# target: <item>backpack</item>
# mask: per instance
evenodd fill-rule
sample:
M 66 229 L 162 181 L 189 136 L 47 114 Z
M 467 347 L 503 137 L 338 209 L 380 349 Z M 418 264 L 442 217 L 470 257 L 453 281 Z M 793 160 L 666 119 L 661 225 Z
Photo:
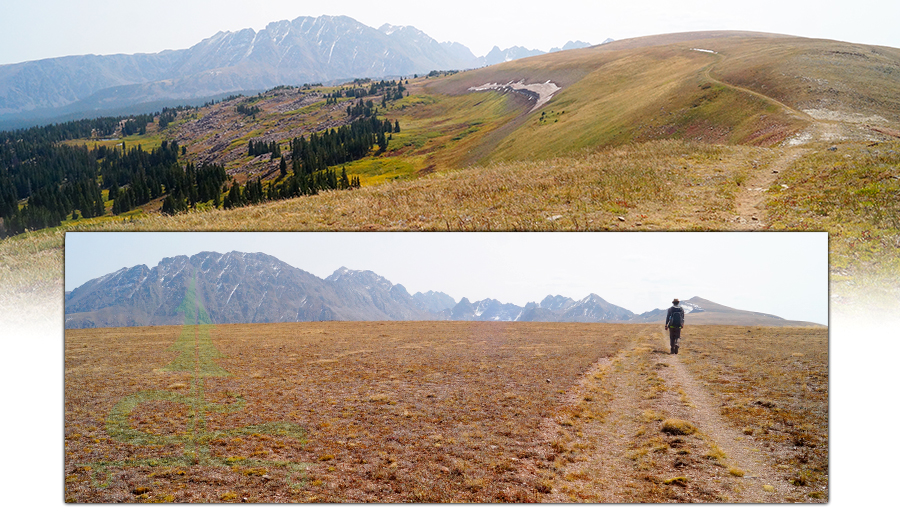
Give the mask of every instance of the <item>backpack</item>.
M 679 307 L 673 307 L 669 324 L 670 327 L 682 327 L 684 322 L 684 312 L 683 308 Z

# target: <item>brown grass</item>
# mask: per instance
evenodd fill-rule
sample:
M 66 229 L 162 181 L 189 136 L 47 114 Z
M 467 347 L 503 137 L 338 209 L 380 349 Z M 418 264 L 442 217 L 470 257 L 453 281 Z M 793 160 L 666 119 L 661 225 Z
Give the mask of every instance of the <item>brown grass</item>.
M 760 445 L 774 460 L 781 470 L 785 481 L 799 484 L 798 501 L 809 501 L 804 492 L 821 491 L 827 494 L 829 461 L 828 410 L 828 345 L 827 330 L 821 329 L 787 328 L 781 331 L 765 327 L 748 328 L 723 326 L 692 336 L 690 351 L 682 360 L 694 376 L 708 384 L 708 389 L 720 402 L 722 415 L 728 422 Z
M 167 349 L 179 335 L 180 327 L 157 327 L 66 331 L 65 467 L 67 501 L 84 502 L 149 501 L 170 496 L 176 501 L 325 502 L 530 502 L 542 500 L 546 448 L 537 432 L 542 418 L 577 412 L 561 404 L 566 391 L 590 365 L 606 352 L 612 325 L 554 324 L 332 322 L 300 324 L 222 325 L 212 329 L 213 344 L 227 357 L 216 362 L 233 376 L 205 378 L 206 401 L 224 405 L 244 398 L 246 406 L 227 413 L 207 413 L 205 427 L 209 432 L 272 421 L 290 421 L 307 430 L 308 443 L 274 434 L 248 434 L 217 438 L 208 443 L 209 461 L 205 464 L 167 465 L 160 462 L 179 456 L 186 448 L 181 445 L 133 445 L 115 440 L 107 429 L 106 418 L 117 401 L 135 392 L 166 388 L 187 394 L 188 373 L 162 370 L 176 355 Z M 153 434 L 173 434 L 191 429 L 188 407 L 177 403 L 153 401 L 140 404 L 130 416 L 132 427 Z M 130 493 L 135 486 L 147 487 L 146 497 Z M 287 464 L 302 465 L 302 472 L 292 472 Z
M 160 231 L 327 230 L 441 230 L 464 231 L 501 230 L 601 230 L 732 229 L 733 198 L 738 189 L 733 178 L 751 171 L 753 165 L 773 155 L 764 149 L 703 145 L 671 141 L 659 141 L 537 162 L 513 162 L 432 174 L 425 178 L 347 191 L 332 192 L 245 208 L 192 213 L 168 217 L 152 215 L 131 220 L 81 226 L 76 229 Z
M 164 390 L 188 397 L 195 388 L 191 372 L 163 370 L 178 354 L 169 348 L 182 332 L 178 326 L 67 331 L 65 367 L 65 484 L 67 501 L 82 502 L 320 502 L 507 502 L 572 501 L 712 502 L 731 501 L 743 483 L 742 470 L 706 435 L 676 415 L 693 413 L 680 401 L 677 386 L 651 397 L 646 389 L 671 366 L 645 347 L 645 338 L 659 333 L 656 326 L 586 324 L 427 322 L 331 322 L 294 324 L 221 325 L 212 329 L 213 345 L 225 356 L 215 362 L 232 376 L 206 377 L 203 390 L 210 405 L 202 431 L 211 432 L 280 420 L 301 425 L 309 442 L 271 432 L 237 433 L 184 444 L 130 444 L 113 436 L 106 419 L 117 402 L 138 391 Z M 756 337 L 736 351 L 735 343 L 746 339 L 746 327 L 693 326 L 679 358 L 706 386 L 735 435 L 764 449 L 788 494 L 776 501 L 828 501 L 827 384 L 827 331 L 823 329 L 751 328 Z M 196 431 L 190 407 L 180 402 L 148 400 L 135 407 L 129 418 L 132 429 L 160 436 Z M 601 437 L 621 439 L 622 453 L 608 451 Z M 622 471 L 613 477 L 605 469 L 615 463 Z M 623 392 L 634 396 L 634 400 L 616 398 Z
M 687 421 L 673 418 L 669 418 L 664 421 L 661 427 L 662 432 L 672 435 L 691 435 L 697 431 L 696 427 Z

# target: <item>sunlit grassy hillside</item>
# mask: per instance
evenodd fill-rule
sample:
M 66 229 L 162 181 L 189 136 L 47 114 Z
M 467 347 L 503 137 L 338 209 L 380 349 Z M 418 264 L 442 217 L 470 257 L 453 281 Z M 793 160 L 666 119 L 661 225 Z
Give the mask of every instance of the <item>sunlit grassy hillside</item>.
M 518 79 L 530 84 L 553 81 L 563 88 L 547 104 L 519 121 L 519 127 L 507 133 L 487 159 L 502 160 L 555 156 L 583 148 L 670 137 L 725 144 L 776 145 L 822 121 L 897 128 L 900 123 L 900 68 L 900 50 L 839 42 L 756 33 L 708 32 L 631 39 L 586 49 L 537 56 L 455 75 L 430 83 L 428 89 L 462 97 L 470 88 L 489 82 L 504 83 Z
M 167 217 L 157 214 L 158 203 L 122 218 L 105 217 L 64 223 L 64 230 L 444 230 L 828 230 L 835 300 L 865 288 L 896 304 L 900 290 L 900 193 L 900 98 L 900 50 L 830 41 L 754 33 L 719 32 L 656 36 L 534 57 L 448 76 L 410 79 L 405 97 L 378 106 L 379 116 L 401 123 L 386 147 L 345 166 L 350 177 L 359 177 L 363 188 L 325 193 L 225 211 L 205 206 L 199 211 Z M 325 103 L 330 87 L 276 90 L 184 113 L 164 131 L 148 128 L 154 140 L 175 139 L 186 149 L 185 161 L 219 160 L 239 182 L 254 177 L 277 178 L 277 160 L 246 155 L 249 138 L 281 141 L 340 123 L 352 98 Z M 45 234 L 28 234 L 0 242 L 5 292 L 26 292 L 33 285 L 44 290 L 49 276 L 61 277 L 62 231 Z M 531 112 L 534 102 L 519 94 L 468 90 L 492 82 L 543 83 L 550 80 L 562 87 L 547 104 Z M 237 103 L 257 105 L 262 111 L 250 120 L 234 110 Z

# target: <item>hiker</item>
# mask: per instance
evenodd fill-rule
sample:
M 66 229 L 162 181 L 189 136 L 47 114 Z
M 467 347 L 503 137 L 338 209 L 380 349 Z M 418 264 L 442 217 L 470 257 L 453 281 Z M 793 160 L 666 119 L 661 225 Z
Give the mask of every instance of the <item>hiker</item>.
M 685 316 L 683 308 L 679 306 L 680 302 L 676 297 L 672 302 L 673 306 L 668 309 L 664 327 L 669 331 L 670 341 L 670 354 L 678 354 L 679 345 L 681 330 L 684 325 Z

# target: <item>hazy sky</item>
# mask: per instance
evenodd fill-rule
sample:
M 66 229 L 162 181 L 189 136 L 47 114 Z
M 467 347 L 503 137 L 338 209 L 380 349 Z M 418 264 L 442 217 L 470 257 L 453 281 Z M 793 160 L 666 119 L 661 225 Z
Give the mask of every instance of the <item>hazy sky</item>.
M 269 22 L 307 16 L 346 15 L 375 28 L 385 23 L 414 26 L 440 41 L 457 41 L 469 47 L 477 55 L 485 55 L 494 44 L 504 48 L 517 45 L 544 50 L 564 45 L 570 39 L 598 44 L 608 37 L 619 39 L 656 34 L 709 29 L 750 30 L 900 47 L 900 3 L 896 0 L 830 0 L 810 1 L 758 0 L 743 2 L 715 0 L 557 0 L 550 2 L 486 2 L 482 0 L 391 0 L 383 3 L 366 0 L 342 0 L 335 2 L 284 0 L 157 0 L 150 2 L 130 2 L 119 0 L 39 0 L 24 2 L 4 0 L 0 20 L 0 65 L 67 55 L 151 52 L 189 47 L 221 30 L 262 29 Z
M 340 266 L 361 270 L 371 270 L 412 292 L 432 290 L 443 291 L 458 301 L 464 296 L 473 301 L 489 298 L 520 305 L 551 295 L 563 295 L 577 300 L 595 292 L 607 301 L 637 313 L 668 306 L 673 297 L 684 299 L 697 296 L 734 308 L 768 313 L 790 319 L 828 324 L 827 234 L 819 233 L 318 233 L 67 233 L 65 245 L 65 289 L 71 290 L 89 280 L 123 268 L 144 264 L 152 268 L 164 257 L 211 251 L 263 252 L 324 279 Z

